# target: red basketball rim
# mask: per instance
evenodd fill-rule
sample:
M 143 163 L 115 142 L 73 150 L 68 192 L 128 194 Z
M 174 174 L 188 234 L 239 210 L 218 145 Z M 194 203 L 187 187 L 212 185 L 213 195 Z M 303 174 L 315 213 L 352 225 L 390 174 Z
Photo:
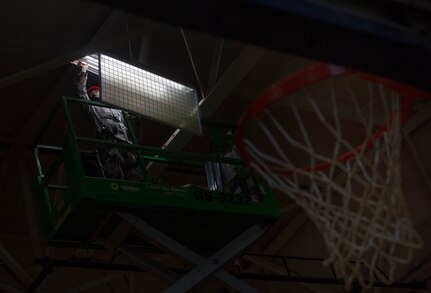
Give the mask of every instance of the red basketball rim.
M 321 63 L 305 68 L 280 80 L 269 88 L 263 93 L 253 102 L 248 107 L 238 123 L 235 140 L 238 151 L 244 161 L 249 164 L 252 160 L 244 145 L 243 139 L 245 126 L 267 107 L 301 89 L 311 84 L 331 78 L 340 76 L 355 75 L 362 79 L 372 81 L 383 85 L 399 93 L 400 99 L 400 122 L 402 126 L 410 114 L 410 101 L 412 98 L 427 99 L 431 99 L 431 94 L 418 89 L 407 86 L 388 79 L 352 70 L 329 64 Z M 342 154 L 336 160 L 342 162 L 353 158 L 356 153 L 367 150 L 372 147 L 375 141 L 381 138 L 388 128 L 390 122 L 378 127 L 378 130 L 367 140 L 353 149 Z M 320 162 L 312 166 L 300 168 L 307 172 L 313 172 L 326 170 L 331 166 L 331 162 Z M 283 174 L 291 174 L 292 170 L 284 168 L 274 167 L 270 167 L 272 172 Z M 397 117 L 393 117 L 388 121 L 393 121 Z

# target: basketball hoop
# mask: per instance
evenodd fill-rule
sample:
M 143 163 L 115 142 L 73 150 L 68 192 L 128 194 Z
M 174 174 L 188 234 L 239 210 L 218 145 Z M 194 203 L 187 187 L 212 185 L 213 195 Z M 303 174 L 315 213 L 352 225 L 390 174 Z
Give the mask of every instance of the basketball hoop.
M 235 142 L 242 158 L 274 187 L 287 195 L 306 211 L 322 234 L 329 253 L 325 264 L 334 266 L 338 278 L 343 277 L 348 288 L 356 279 L 362 287 L 370 288 L 376 279 L 388 284 L 393 281 L 395 267 L 411 260 L 413 250 L 421 247 L 422 243 L 408 215 L 402 194 L 400 168 L 401 127 L 409 116 L 411 99 L 429 99 L 431 95 L 387 79 L 327 64 L 317 64 L 290 75 L 273 85 L 249 106 L 238 125 Z M 387 271 L 386 275 L 381 273 L 381 268 Z

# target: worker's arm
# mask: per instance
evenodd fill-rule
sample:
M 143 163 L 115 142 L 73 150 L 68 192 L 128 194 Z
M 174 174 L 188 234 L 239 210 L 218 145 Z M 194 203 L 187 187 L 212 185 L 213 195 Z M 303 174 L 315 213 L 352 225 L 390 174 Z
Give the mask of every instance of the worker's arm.
M 78 65 L 80 69 L 80 71 L 78 74 L 78 76 L 75 84 L 76 88 L 76 92 L 78 96 L 85 99 L 90 100 L 86 91 L 87 79 L 87 73 L 88 65 L 82 62 L 78 62 Z

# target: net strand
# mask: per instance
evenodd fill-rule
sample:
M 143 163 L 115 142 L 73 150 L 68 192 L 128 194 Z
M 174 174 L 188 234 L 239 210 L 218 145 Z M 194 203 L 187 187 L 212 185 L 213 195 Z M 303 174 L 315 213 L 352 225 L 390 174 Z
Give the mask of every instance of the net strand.
M 294 102 L 291 106 L 293 117 L 301 133 L 299 140 L 293 137 L 270 110 L 263 111 L 267 120 L 257 119 L 257 124 L 267 141 L 271 144 L 272 152 L 264 151 L 248 138 L 243 139 L 245 148 L 252 158 L 251 166 L 266 180 L 271 187 L 279 189 L 304 209 L 321 232 L 328 249 L 329 255 L 324 264 L 333 265 L 337 276 L 344 278 L 348 288 L 356 280 L 365 288 L 371 287 L 376 279 L 388 284 L 393 281 L 395 269 L 398 265 L 406 263 L 411 259 L 413 250 L 421 247 L 422 243 L 411 222 L 402 195 L 400 169 L 400 122 L 393 113 L 401 112 L 396 94 L 387 94 L 382 86 L 375 88 L 368 82 L 368 98 L 366 107 L 361 109 L 357 96 L 349 85 L 344 85 L 347 92 L 347 97 L 352 103 L 355 116 L 364 130 L 366 138 L 362 147 L 355 147 L 343 137 L 341 118 L 339 114 L 336 91 L 331 83 L 329 90 L 333 123 L 328 120 L 310 93 L 306 93 L 306 99 L 318 121 L 333 136 L 334 142 L 329 155 L 319 154 L 312 142 L 304 119 Z M 326 171 L 314 170 L 298 166 L 290 159 L 285 145 L 293 146 L 308 155 L 310 167 L 323 162 L 331 164 Z M 376 100 L 380 102 L 385 121 L 388 126 L 385 133 L 377 140 L 373 140 L 373 131 L 375 127 Z M 344 162 L 338 160 L 342 148 L 353 149 L 351 159 Z M 369 150 L 365 145 L 371 139 L 374 147 Z M 381 271 L 379 263 L 385 265 L 386 275 Z M 278 172 L 276 168 L 287 170 L 290 172 Z M 308 188 L 304 188 L 304 182 L 308 183 Z

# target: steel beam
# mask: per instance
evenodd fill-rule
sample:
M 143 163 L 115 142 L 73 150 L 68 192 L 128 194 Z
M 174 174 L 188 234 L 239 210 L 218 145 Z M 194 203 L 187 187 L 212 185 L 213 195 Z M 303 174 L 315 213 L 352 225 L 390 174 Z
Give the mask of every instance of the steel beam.
M 122 18 L 122 14 L 118 11 L 114 11 L 94 36 L 87 47 L 44 63 L 23 71 L 9 76 L 0 80 L 0 88 L 10 85 L 14 83 L 40 74 L 56 68 L 70 62 L 71 60 L 82 57 L 103 48 L 113 46 L 131 38 L 141 35 L 145 28 L 141 28 L 127 34 L 118 36 L 107 40 L 101 41 L 104 36 L 106 29 L 114 25 L 118 20 Z M 72 67 L 62 79 L 51 91 L 39 107 L 27 121 L 27 122 L 21 130 L 16 136 L 10 147 L 12 149 L 21 149 L 33 139 L 45 120 L 46 116 L 57 103 L 60 94 L 70 81 L 73 73 Z
M 147 29 L 145 26 L 125 34 L 102 40 L 106 29 L 114 25 L 117 21 L 122 19 L 123 15 L 119 11 L 114 11 L 111 15 L 100 28 L 88 45 L 84 48 L 59 57 L 21 72 L 11 75 L 0 80 L 0 88 L 4 87 L 62 66 L 70 61 L 124 42 L 133 38 L 141 36 Z M 73 73 L 72 67 L 65 75 L 61 81 L 54 87 L 39 107 L 29 119 L 26 124 L 21 130 L 10 147 L 13 149 L 17 149 L 21 148 L 30 141 L 45 120 L 46 115 L 55 105 L 61 93 L 70 81 Z
M 272 271 L 277 272 L 274 274 L 259 274 L 232 272 L 230 273 L 239 279 L 248 280 L 275 281 L 292 283 L 315 284 L 330 284 L 344 286 L 344 281 L 340 279 L 330 278 L 317 278 L 309 276 L 292 276 L 286 275 L 286 272 L 284 268 L 272 263 L 266 262 L 262 262 L 263 266 Z M 48 261 L 57 267 L 67 267 L 102 270 L 120 270 L 132 272 L 145 271 L 136 266 L 129 265 L 84 261 L 68 260 L 46 259 L 37 259 L 36 264 L 46 264 Z M 399 288 L 422 289 L 426 289 L 426 281 L 416 281 L 414 282 L 394 283 L 391 285 L 386 285 L 379 282 L 375 283 L 375 287 Z M 191 271 L 180 269 L 176 269 L 172 268 L 171 270 L 183 275 Z M 268 256 L 262 255 L 257 257 L 274 257 L 272 256 Z M 309 259 L 309 258 L 305 258 L 299 257 L 299 259 Z M 310 258 L 312 260 L 316 260 L 318 259 Z M 248 256 L 253 257 L 253 255 L 249 255 Z
M 0 79 L 0 88 L 3 88 L 26 79 L 43 74 L 44 73 L 52 70 L 69 63 L 71 61 L 82 57 L 119 44 L 142 35 L 146 28 L 140 28 L 124 34 L 103 40 L 100 39 L 105 31 L 104 24 L 99 31 L 88 45 L 80 49 L 52 59 L 52 60 L 42 63 L 31 68 L 23 70 Z M 114 18 L 115 22 L 119 16 L 119 11 L 114 11 L 114 12 L 107 21 L 109 27 Z
M 0 79 L 0 88 L 6 87 L 26 79 L 43 74 L 44 73 L 55 69 L 59 67 L 69 63 L 71 61 L 107 48 L 139 36 L 141 36 L 145 29 L 141 28 L 128 33 L 108 40 L 107 41 L 103 41 L 91 46 L 87 46 L 79 50 L 74 51 L 33 67 L 8 76 Z
M 182 28 L 180 28 L 181 33 L 186 47 L 191 64 L 195 75 L 195 77 L 199 87 L 199 92 L 200 90 L 202 98 L 203 100 L 206 96 L 206 89 L 204 83 L 202 79 L 202 75 L 199 64 L 198 58 L 192 41 L 190 32 Z
M 210 257 L 198 265 L 191 271 L 164 291 L 166 293 L 185 292 L 192 288 L 211 274 L 212 274 L 219 269 L 228 261 L 241 252 L 263 234 L 264 230 L 258 226 L 256 224 L 243 233 L 238 237 L 218 251 Z
M 209 118 L 223 102 L 247 74 L 261 58 L 266 51 L 252 46 L 247 46 L 219 79 L 215 87 L 211 91 L 206 98 L 199 103 L 200 113 L 203 119 Z M 162 148 L 165 149 L 178 151 L 183 149 L 193 136 L 193 135 L 187 132 L 177 129 L 165 143 Z M 158 178 L 166 167 L 166 164 L 158 164 L 148 163 L 147 168 L 148 174 L 150 178 Z
M 136 293 L 135 282 L 136 276 L 135 278 L 135 273 L 130 273 L 128 274 L 129 288 L 129 293 Z
M 23 292 L 23 288 L 16 285 L 12 285 L 3 281 L 0 281 L 0 289 L 5 290 L 7 292 L 16 292 L 18 293 Z
M 266 51 L 263 49 L 251 46 L 246 46 L 240 54 L 218 80 L 215 87 L 212 89 L 207 98 L 199 103 L 201 114 L 204 118 L 209 118 L 237 86 L 242 79 L 251 71 L 258 61 L 262 58 Z
M 213 56 L 212 62 L 209 74 L 208 82 L 207 87 L 207 93 L 213 89 L 213 88 L 216 84 L 219 73 L 220 64 L 221 62 L 224 45 L 224 39 L 221 39 L 218 43 L 214 51 Z
M 280 251 L 288 242 L 299 229 L 308 221 L 309 217 L 307 213 L 301 209 L 283 230 L 279 234 L 279 236 L 272 241 L 264 250 L 263 254 L 276 254 L 280 252 Z
M 315 277 L 291 276 L 275 274 L 257 274 L 241 273 L 237 273 L 234 275 L 241 279 L 256 280 L 276 281 L 294 283 L 318 284 L 337 285 L 344 286 L 345 284 L 344 280 L 340 279 L 323 278 Z M 426 282 L 422 281 L 412 281 L 405 283 L 400 283 L 396 282 L 389 285 L 381 282 L 375 282 L 372 287 L 378 288 L 417 289 L 427 289 Z
M 130 260 L 137 265 L 142 268 L 149 271 L 154 272 L 158 275 L 164 277 L 162 278 L 171 282 L 174 282 L 180 278 L 180 276 L 151 259 L 146 256 L 140 251 L 128 245 L 123 245 L 118 246 L 120 247 L 116 250 L 119 252 Z
M 140 44 L 140 48 L 139 52 L 138 61 L 139 63 L 145 65 L 143 66 L 148 66 L 149 56 L 151 40 L 151 36 L 149 32 L 147 32 L 142 36 Z
M 31 243 L 34 257 L 40 257 L 42 254 L 41 241 L 37 224 L 37 218 L 35 210 L 35 206 L 29 180 L 29 175 L 27 169 L 25 152 L 21 151 L 18 156 L 19 177 L 20 181 L 21 188 L 24 199 L 24 201 L 26 212 L 27 225 L 29 236 Z
M 130 223 L 143 234 L 146 240 L 187 260 L 196 265 L 199 265 L 206 260 L 196 253 L 149 225 L 140 219 L 132 215 L 124 213 L 117 213 L 122 219 Z M 240 281 L 223 270 L 214 271 L 214 276 L 234 288 L 242 292 L 258 292 L 254 288 Z M 253 232 L 257 229 L 262 229 L 257 227 L 253 227 Z M 260 232 L 263 233 L 263 230 Z
M 19 278 L 23 283 L 27 285 L 31 283 L 32 279 L 28 272 L 26 271 L 7 250 L 4 246 L 0 244 L 0 257 L 6 264 Z
M 79 293 L 84 291 L 95 287 L 103 284 L 110 281 L 111 280 L 120 277 L 124 275 L 124 272 L 119 272 L 121 273 L 114 273 L 103 277 L 92 281 L 88 283 L 81 285 L 72 289 L 66 291 L 65 293 Z
M 354 68 L 388 77 L 427 88 L 431 88 L 431 61 L 430 12 L 425 10 L 429 5 L 423 6 L 428 1 L 416 1 L 423 11 L 412 5 L 412 1 L 402 0 L 405 4 L 388 1 L 343 1 L 287 0 L 283 1 L 267 0 L 223 1 L 209 0 L 204 2 L 196 0 L 188 1 L 158 0 L 150 3 L 113 0 L 96 0 L 161 21 L 228 38 L 285 51 L 292 54 Z M 417 13 L 426 21 L 422 30 L 411 28 L 400 16 L 410 11 Z
M 25 293 L 31 293 L 35 292 L 42 283 L 45 282 L 49 275 L 53 273 L 53 269 L 54 267 L 53 263 L 46 259 L 47 261 L 44 262 L 42 270 L 38 274 L 30 285 L 25 291 Z
M 86 260 L 79 260 L 75 259 L 69 260 L 65 260 L 46 258 L 35 258 L 35 264 L 42 265 L 51 264 L 56 267 L 82 268 L 87 269 L 103 270 L 124 271 L 133 272 L 146 271 L 141 268 L 135 265 L 123 264 L 119 264 L 100 262 L 94 262 Z

